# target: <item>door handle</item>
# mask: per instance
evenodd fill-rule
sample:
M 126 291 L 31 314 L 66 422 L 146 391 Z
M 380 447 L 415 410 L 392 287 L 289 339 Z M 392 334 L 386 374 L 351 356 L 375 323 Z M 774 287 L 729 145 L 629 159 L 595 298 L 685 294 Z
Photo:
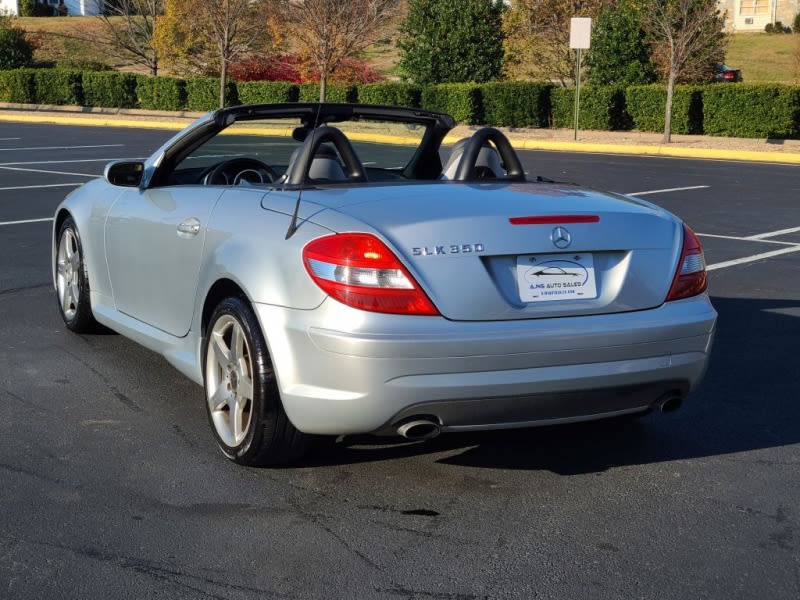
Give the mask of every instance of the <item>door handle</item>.
M 199 220 L 193 217 L 192 218 L 188 218 L 181 222 L 177 227 L 177 232 L 180 237 L 190 238 L 195 236 L 199 233 L 201 225 Z

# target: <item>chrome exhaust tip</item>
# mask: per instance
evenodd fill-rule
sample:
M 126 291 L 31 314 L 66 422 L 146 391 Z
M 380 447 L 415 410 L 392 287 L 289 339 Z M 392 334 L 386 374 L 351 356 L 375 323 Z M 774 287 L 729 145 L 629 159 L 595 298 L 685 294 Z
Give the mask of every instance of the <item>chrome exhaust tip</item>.
M 682 396 L 676 393 L 668 393 L 663 396 L 656 402 L 656 406 L 661 413 L 670 413 L 676 411 L 682 406 L 683 400 Z
M 416 418 L 400 425 L 397 429 L 397 434 L 409 440 L 427 440 L 437 437 L 441 431 L 441 427 L 439 423 L 426 418 Z

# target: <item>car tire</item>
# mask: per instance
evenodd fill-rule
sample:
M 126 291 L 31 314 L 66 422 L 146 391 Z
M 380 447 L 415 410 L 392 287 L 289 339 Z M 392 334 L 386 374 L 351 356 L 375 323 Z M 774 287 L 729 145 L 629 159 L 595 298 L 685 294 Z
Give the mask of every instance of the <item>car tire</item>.
M 56 252 L 55 274 L 57 297 L 61 316 L 67 328 L 76 333 L 87 333 L 98 330 L 99 326 L 92 313 L 89 292 L 89 285 L 82 245 L 78 231 L 73 218 L 67 217 L 59 228 L 57 241 Z
M 218 305 L 211 316 L 203 343 L 204 385 L 208 418 L 218 446 L 225 456 L 236 463 L 253 466 L 286 464 L 302 457 L 308 450 L 312 437 L 297 430 L 289 420 L 282 405 L 274 371 L 265 340 L 258 321 L 250 305 L 239 297 L 229 297 Z

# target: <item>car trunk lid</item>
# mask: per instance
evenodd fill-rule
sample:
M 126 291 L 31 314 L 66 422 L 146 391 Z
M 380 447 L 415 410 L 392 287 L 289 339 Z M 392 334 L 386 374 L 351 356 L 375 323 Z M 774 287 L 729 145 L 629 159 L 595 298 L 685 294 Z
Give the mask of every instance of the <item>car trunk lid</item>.
M 446 184 L 353 188 L 335 199 L 336 210 L 369 225 L 387 241 L 429 296 L 444 317 L 454 320 L 509 320 L 610 313 L 646 309 L 663 304 L 673 276 L 680 247 L 681 230 L 676 219 L 663 210 L 641 201 L 560 184 Z M 312 192 L 314 201 L 324 204 L 323 192 Z

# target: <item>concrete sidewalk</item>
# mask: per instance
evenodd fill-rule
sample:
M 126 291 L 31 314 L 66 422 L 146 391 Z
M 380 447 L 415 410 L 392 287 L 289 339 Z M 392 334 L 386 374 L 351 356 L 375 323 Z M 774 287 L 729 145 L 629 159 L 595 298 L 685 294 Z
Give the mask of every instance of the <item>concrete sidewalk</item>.
M 590 130 L 578 131 L 578 141 L 573 140 L 574 133 L 572 129 L 500 128 L 518 149 L 615 154 L 625 154 L 791 164 L 800 165 L 800 140 L 732 138 L 673 134 L 671 144 L 662 144 L 662 134 L 630 131 L 616 132 Z M 112 109 L 68 106 L 27 105 L 0 103 L 0 121 L 61 124 L 66 125 L 144 128 L 179 130 L 204 113 L 198 112 L 168 112 L 126 109 Z M 451 132 L 445 142 L 450 143 L 472 134 L 478 127 L 459 125 Z

